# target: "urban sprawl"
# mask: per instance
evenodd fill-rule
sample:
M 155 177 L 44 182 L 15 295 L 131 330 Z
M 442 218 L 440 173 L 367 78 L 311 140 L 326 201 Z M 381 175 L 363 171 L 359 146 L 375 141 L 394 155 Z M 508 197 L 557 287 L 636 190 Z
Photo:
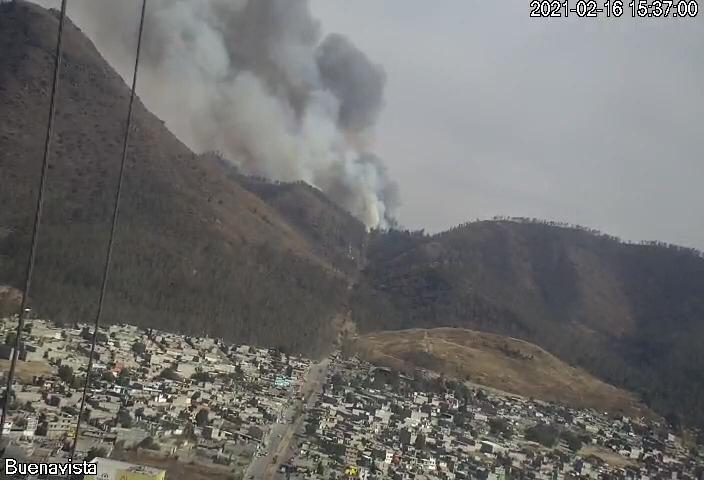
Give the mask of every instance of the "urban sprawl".
M 14 461 L 53 464 L 88 461 L 97 465 L 98 475 L 85 478 L 158 480 L 188 478 L 192 471 L 208 472 L 206 477 L 239 480 L 260 478 L 442 480 L 563 479 L 631 479 L 704 480 L 704 458 L 697 448 L 697 433 L 675 431 L 666 421 L 657 418 L 616 415 L 523 398 L 425 372 L 404 373 L 376 366 L 337 352 L 318 362 L 276 350 L 228 344 L 222 340 L 187 336 L 124 325 L 112 325 L 99 329 L 85 408 L 76 443 L 75 456 L 71 458 L 94 331 L 88 325 L 62 326 L 33 318 L 24 327 L 14 388 L 8 401 L 7 421 L 2 425 L 4 457 Z M 0 324 L 2 373 L 5 378 L 15 342 L 17 319 L 4 319 Z

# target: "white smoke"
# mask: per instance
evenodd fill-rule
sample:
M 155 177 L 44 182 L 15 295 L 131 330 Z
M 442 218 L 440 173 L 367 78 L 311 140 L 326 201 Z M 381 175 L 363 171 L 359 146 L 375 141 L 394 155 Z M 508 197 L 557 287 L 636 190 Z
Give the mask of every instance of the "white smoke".
M 237 164 L 244 172 L 283 181 L 302 180 L 318 187 L 370 227 L 386 227 L 398 204 L 398 190 L 389 179 L 383 164 L 371 151 L 374 126 L 383 103 L 385 72 L 340 34 L 322 37 L 320 25 L 311 15 L 308 0 L 149 0 L 144 40 L 139 93 L 149 107 L 154 110 L 183 141 L 197 151 L 218 150 Z M 69 14 L 126 77 L 131 70 L 130 57 L 134 51 L 140 0 L 70 0 Z M 48 0 L 40 0 L 44 6 L 55 6 Z

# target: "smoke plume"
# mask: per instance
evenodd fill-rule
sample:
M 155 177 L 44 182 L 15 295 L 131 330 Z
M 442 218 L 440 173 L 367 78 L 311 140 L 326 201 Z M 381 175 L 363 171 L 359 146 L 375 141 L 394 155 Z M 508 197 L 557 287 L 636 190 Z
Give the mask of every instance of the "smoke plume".
M 398 193 L 382 162 L 372 151 L 374 126 L 382 106 L 386 81 L 385 72 L 347 39 L 337 33 L 323 37 L 320 24 L 313 18 L 307 0 L 150 0 L 146 19 L 139 91 L 144 101 L 186 143 L 197 151 L 218 150 L 247 173 L 284 181 L 303 180 L 319 188 L 370 227 L 385 227 L 393 217 L 398 203 Z M 71 0 L 68 14 L 96 43 L 99 48 L 125 77 L 130 74 L 141 2 L 134 0 Z M 50 0 L 39 0 L 45 6 L 54 6 Z

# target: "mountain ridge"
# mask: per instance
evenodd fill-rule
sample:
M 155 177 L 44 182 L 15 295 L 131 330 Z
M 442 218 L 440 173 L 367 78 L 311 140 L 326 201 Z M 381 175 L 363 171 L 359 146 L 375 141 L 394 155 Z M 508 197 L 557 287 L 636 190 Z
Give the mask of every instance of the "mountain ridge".
M 570 364 L 580 366 L 610 383 L 636 392 L 651 406 L 664 413 L 682 412 L 699 423 L 704 402 L 704 357 L 697 345 L 704 340 L 704 258 L 691 249 L 653 245 L 625 244 L 610 236 L 597 236 L 592 232 L 531 222 L 484 221 L 466 225 L 432 236 L 416 232 L 392 232 L 371 238 L 367 266 L 355 292 L 357 308 L 353 315 L 362 333 L 393 329 L 450 327 L 467 328 L 516 337 L 537 344 Z

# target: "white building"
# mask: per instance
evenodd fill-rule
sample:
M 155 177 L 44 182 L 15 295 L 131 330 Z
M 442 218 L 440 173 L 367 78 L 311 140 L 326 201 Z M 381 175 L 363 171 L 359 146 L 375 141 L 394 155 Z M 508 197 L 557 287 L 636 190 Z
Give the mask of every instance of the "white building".
M 10 434 L 11 431 L 13 426 L 13 421 L 9 419 L 6 419 L 2 431 L 3 435 L 8 434 Z
M 34 437 L 36 430 L 38 426 L 38 421 L 36 417 L 32 416 L 26 418 L 26 423 L 22 436 L 26 438 L 30 438 Z

